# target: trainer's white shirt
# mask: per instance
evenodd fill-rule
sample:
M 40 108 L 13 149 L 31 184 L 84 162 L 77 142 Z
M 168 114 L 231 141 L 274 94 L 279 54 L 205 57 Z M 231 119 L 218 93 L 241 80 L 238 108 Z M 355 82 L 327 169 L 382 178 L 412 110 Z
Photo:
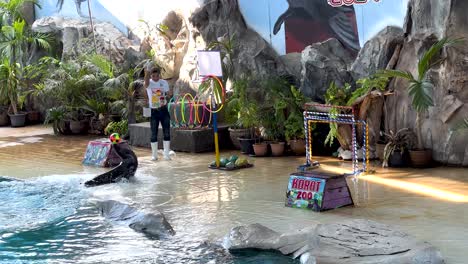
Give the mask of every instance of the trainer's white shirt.
M 149 81 L 149 86 L 146 88 L 148 96 L 149 106 L 151 108 L 159 108 L 167 104 L 166 96 L 169 91 L 169 86 L 166 80 L 161 79 L 156 82 L 151 79 Z

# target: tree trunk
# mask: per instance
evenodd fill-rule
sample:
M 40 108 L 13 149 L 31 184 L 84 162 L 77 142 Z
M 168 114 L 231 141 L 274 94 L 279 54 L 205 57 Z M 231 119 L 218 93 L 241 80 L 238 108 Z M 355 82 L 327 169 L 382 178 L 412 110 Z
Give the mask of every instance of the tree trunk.
M 384 99 L 382 93 L 374 91 L 365 98 L 362 103 L 359 110 L 358 116 L 359 120 L 365 120 L 367 124 L 369 129 L 369 133 L 368 144 L 371 149 L 375 149 L 375 145 L 379 139 L 380 133 L 381 123 L 383 112 Z M 364 130 L 362 126 L 358 126 L 357 133 L 358 141 L 363 145 Z
M 135 99 L 133 96 L 129 98 L 128 101 L 127 108 L 128 106 L 128 124 L 134 124 L 136 123 L 135 106 Z
M 422 112 L 419 112 L 418 110 L 416 117 L 416 127 L 417 145 L 417 149 L 420 150 L 424 150 L 424 146 L 422 134 Z
M 338 140 L 343 150 L 351 150 L 352 144 L 352 128 L 350 125 L 344 124 L 338 124 L 337 140 Z

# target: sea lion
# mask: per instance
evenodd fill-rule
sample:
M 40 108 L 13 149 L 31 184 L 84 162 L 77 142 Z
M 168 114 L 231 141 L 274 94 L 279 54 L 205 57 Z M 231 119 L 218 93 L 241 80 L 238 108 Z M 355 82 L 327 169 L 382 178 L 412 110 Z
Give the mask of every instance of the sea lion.
M 135 154 L 128 146 L 127 142 L 122 142 L 118 144 L 114 144 L 113 147 L 116 152 L 121 158 L 122 160 L 120 164 L 111 170 L 92 179 L 84 183 L 86 187 L 90 187 L 117 182 L 124 178 L 127 179 L 134 176 L 138 166 L 138 160 Z
M 289 19 L 297 18 L 315 22 L 320 28 L 313 28 L 301 27 L 298 39 L 304 39 L 308 34 L 333 35 L 339 40 L 348 48 L 354 51 L 359 51 L 360 49 L 359 41 L 357 33 L 355 29 L 356 24 L 355 19 L 354 6 L 331 7 L 325 0 L 287 0 L 289 4 L 289 8 L 278 18 L 274 26 L 273 33 L 276 35 L 281 28 L 282 24 L 286 22 Z M 304 31 L 306 30 L 310 30 L 310 32 Z M 319 30 L 324 32 L 316 32 Z M 303 43 L 306 44 L 313 44 L 311 43 Z

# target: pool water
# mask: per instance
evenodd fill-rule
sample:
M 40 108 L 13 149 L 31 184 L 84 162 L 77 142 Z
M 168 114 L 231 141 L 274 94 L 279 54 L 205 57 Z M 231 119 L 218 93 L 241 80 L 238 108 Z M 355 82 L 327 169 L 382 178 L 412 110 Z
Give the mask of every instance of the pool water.
M 253 251 L 253 250 L 230 253 L 220 247 L 217 241 L 208 241 L 205 236 L 196 236 L 204 230 L 198 230 L 194 233 L 190 228 L 173 225 L 177 233 L 172 237 L 154 240 L 117 222 L 111 222 L 102 217 L 94 205 L 94 201 L 111 197 L 127 202 L 133 203 L 124 193 L 135 191 L 135 185 L 142 187 L 142 182 L 117 184 L 94 188 L 85 188 L 81 183 L 93 176 L 84 174 L 75 175 L 58 175 L 23 181 L 12 181 L 0 180 L 0 264 L 23 263 L 37 264 L 42 263 L 225 263 L 229 264 L 262 263 L 299 263 L 276 252 Z M 152 200 L 167 201 L 172 198 L 166 193 L 159 193 L 153 189 L 153 193 L 144 192 L 146 198 L 151 197 Z M 143 182 L 156 180 L 150 176 L 143 177 Z

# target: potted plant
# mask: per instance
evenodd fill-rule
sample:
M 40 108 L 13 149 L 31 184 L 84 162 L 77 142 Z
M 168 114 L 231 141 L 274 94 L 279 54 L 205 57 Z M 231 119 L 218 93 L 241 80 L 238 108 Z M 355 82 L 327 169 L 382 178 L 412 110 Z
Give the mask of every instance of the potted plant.
M 9 98 L 10 104 L 10 109 L 14 112 L 8 114 L 10 118 L 12 128 L 13 127 L 20 127 L 25 125 L 26 117 L 26 113 L 19 112 L 18 109 L 19 104 L 18 99 L 18 90 L 20 74 L 20 65 L 17 63 L 11 63 L 10 60 L 5 58 L 0 66 L 0 92 L 2 96 Z
M 413 140 L 413 133 L 407 128 L 403 128 L 405 129 L 401 129 L 395 133 L 391 130 L 390 133 L 385 133 L 388 142 L 385 147 L 383 155 L 383 160 L 382 167 L 389 167 L 387 166 L 396 167 L 404 167 L 408 165 L 408 151 L 411 147 Z
M 293 86 L 290 87 L 292 98 L 291 102 L 287 105 L 291 108 L 287 119 L 285 123 L 285 136 L 287 141 L 290 146 L 292 151 L 297 155 L 303 155 L 306 153 L 305 142 L 304 120 L 303 115 L 303 107 L 306 100 L 302 93 L 297 89 Z
M 432 149 L 425 149 L 422 133 L 422 122 L 423 115 L 428 109 L 430 107 L 434 105 L 432 97 L 433 84 L 428 75 L 429 70 L 435 65 L 440 64 L 443 60 L 439 59 L 435 60 L 436 57 L 444 47 L 450 46 L 460 42 L 459 39 L 452 40 L 452 39 L 445 38 L 433 44 L 424 54 L 417 64 L 418 71 L 418 75 L 414 76 L 411 72 L 398 70 L 386 70 L 380 73 L 384 76 L 400 78 L 408 80 L 409 84 L 408 90 L 409 94 L 412 98 L 412 105 L 417 114 L 416 117 L 416 124 L 415 129 L 417 140 L 416 148 L 410 150 L 411 163 L 415 167 L 427 167 L 432 160 Z
M 12 127 L 23 126 L 26 120 L 26 114 L 18 112 L 18 98 L 20 82 L 25 55 L 29 54 L 28 49 L 32 47 L 35 48 L 39 47 L 50 51 L 50 35 L 31 32 L 27 26 L 26 22 L 21 18 L 21 12 L 18 12 L 26 1 L 24 0 L 18 0 L 6 5 L 3 10 L 2 20 L 4 23 L 0 35 L 1 44 L 0 49 L 0 54 L 8 54 L 8 57 L 3 59 L 0 69 L 0 82 L 3 82 L 0 86 L 0 94 L 9 98 L 12 113 L 9 114 Z
M 47 110 L 46 117 L 44 123 L 45 124 L 51 123 L 52 121 L 53 126 L 53 130 L 55 135 L 64 134 L 64 124 L 65 112 L 66 112 L 64 107 L 54 107 Z
M 255 143 L 255 127 L 257 124 L 257 105 L 247 96 L 247 88 L 252 80 L 249 76 L 242 76 L 233 82 L 233 95 L 227 100 L 226 121 L 235 125 L 230 127 L 229 126 L 230 137 L 233 144 L 236 149 L 241 149 L 243 153 L 245 151 L 253 153 L 252 147 L 249 147 L 250 142 Z M 244 144 L 244 148 L 240 145 Z M 247 151 L 249 149 L 252 151 Z M 241 141 L 245 142 L 241 143 Z
M 305 143 L 304 124 L 303 115 L 295 110 L 294 112 L 290 114 L 285 124 L 285 135 L 289 145 L 292 151 L 297 155 L 304 155 L 306 152 Z
M 0 97 L 0 126 L 6 126 L 9 124 L 8 113 L 8 100 L 9 99 Z
M 380 131 L 380 137 L 376 144 L 376 156 L 380 159 L 378 160 L 383 161 L 384 157 L 384 153 L 385 147 L 387 144 L 388 143 L 386 139 L 385 135 L 383 131 Z

